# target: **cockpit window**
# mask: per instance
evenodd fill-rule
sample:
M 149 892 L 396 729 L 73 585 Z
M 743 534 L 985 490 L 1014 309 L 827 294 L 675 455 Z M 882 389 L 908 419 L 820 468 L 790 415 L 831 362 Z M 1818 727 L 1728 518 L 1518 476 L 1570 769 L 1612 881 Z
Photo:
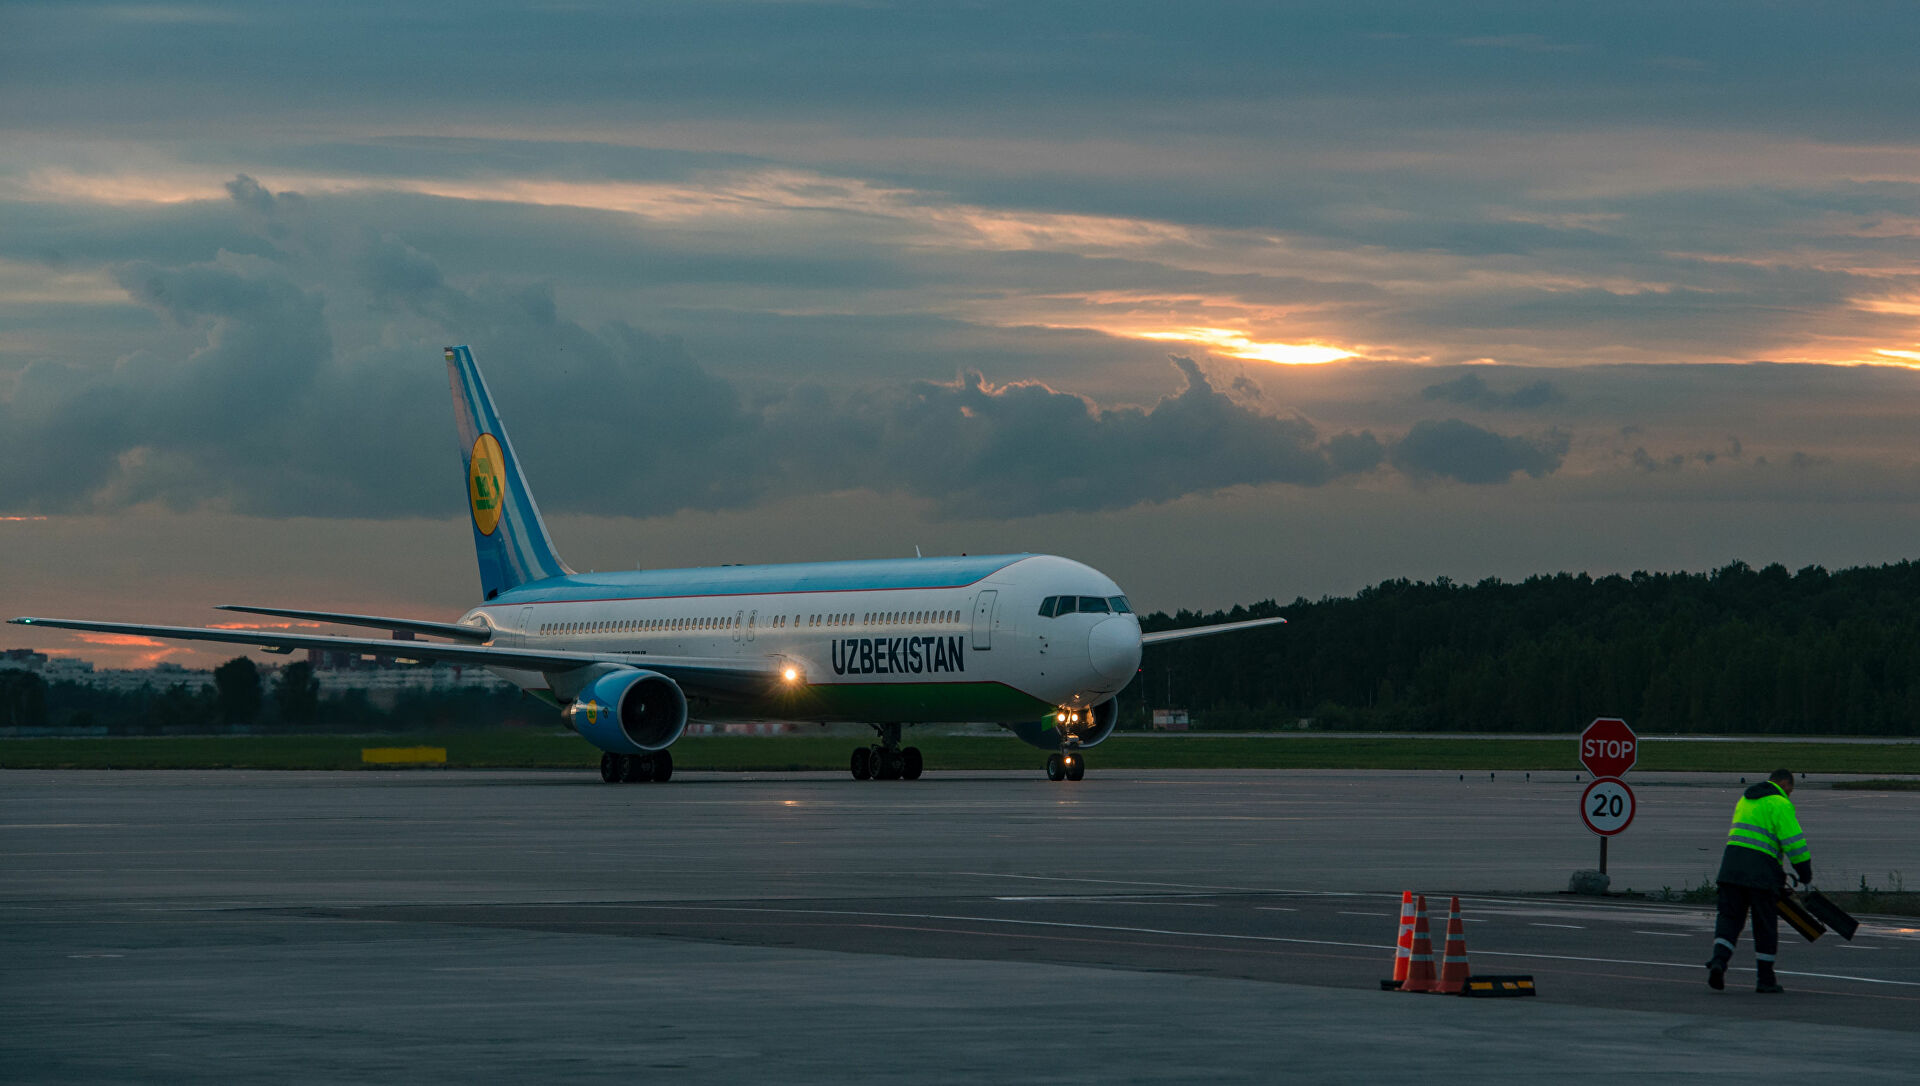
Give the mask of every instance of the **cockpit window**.
M 1129 600 L 1124 595 L 1107 598 L 1100 597 L 1064 595 L 1047 597 L 1041 602 L 1038 613 L 1044 617 L 1057 617 L 1081 613 L 1109 613 L 1130 614 L 1134 613 Z

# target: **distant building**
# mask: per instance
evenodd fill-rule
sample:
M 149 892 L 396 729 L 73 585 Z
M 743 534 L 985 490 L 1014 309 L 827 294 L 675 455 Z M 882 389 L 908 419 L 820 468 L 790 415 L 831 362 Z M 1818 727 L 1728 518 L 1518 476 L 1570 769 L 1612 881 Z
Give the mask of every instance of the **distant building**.
M 321 696 L 352 690 L 364 691 L 376 702 L 388 701 L 402 691 L 444 692 L 460 689 L 498 689 L 510 686 L 482 668 L 446 665 L 400 664 L 385 656 L 361 656 L 315 650 L 307 654 L 320 684 Z M 159 691 L 176 684 L 185 684 L 191 691 L 213 682 L 212 670 L 194 669 L 163 661 L 147 669 L 96 669 L 91 661 L 50 655 L 27 648 L 0 650 L 0 668 L 19 668 L 37 673 L 48 683 L 70 682 L 116 692 L 131 692 L 146 686 Z M 271 682 L 279 667 L 269 664 L 261 667 L 264 679 Z
M 178 664 L 161 662 L 148 669 L 101 669 L 93 671 L 90 679 L 82 681 L 82 685 L 120 693 L 135 691 L 143 687 L 151 687 L 158 691 L 177 684 L 185 685 L 190 692 L 213 682 L 211 670 L 185 668 Z
M 28 648 L 0 650 L 0 668 L 12 668 L 34 672 L 48 683 L 69 682 L 90 683 L 95 675 L 93 662 L 66 657 L 57 657 Z

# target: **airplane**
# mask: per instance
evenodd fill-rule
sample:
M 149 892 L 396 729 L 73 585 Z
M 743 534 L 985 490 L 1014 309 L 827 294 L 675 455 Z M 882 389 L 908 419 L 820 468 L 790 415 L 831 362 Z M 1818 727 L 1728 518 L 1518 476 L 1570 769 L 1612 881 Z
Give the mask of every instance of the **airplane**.
M 1136 676 L 1143 646 L 1285 623 L 1278 617 L 1143 633 L 1130 601 L 1115 581 L 1084 564 L 1054 555 L 1021 553 L 577 573 L 561 562 L 470 348 L 456 345 L 445 350 L 483 600 L 453 623 L 245 604 L 219 606 L 223 610 L 384 630 L 405 640 L 33 617 L 13 618 L 13 624 L 256 646 L 282 655 L 304 649 L 482 666 L 559 709 L 570 727 L 600 751 L 603 782 L 665 782 L 673 776 L 672 747 L 695 709 L 708 721 L 739 718 L 871 724 L 876 741 L 853 750 L 848 767 L 855 780 L 919 779 L 925 765 L 918 747 L 902 745 L 903 725 L 990 721 L 1044 751 L 1049 781 L 1083 780 L 1086 750 L 1107 739 L 1119 719 L 1117 695 Z

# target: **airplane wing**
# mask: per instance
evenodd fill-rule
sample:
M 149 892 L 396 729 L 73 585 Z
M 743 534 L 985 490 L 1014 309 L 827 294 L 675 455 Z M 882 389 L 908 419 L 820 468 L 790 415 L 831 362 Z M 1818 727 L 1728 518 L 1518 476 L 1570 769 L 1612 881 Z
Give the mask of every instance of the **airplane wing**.
M 233 630 L 33 617 L 9 619 L 14 624 L 183 640 L 219 642 L 283 650 L 310 649 L 545 672 L 565 672 L 597 664 L 613 664 L 655 671 L 677 682 L 689 695 L 728 698 L 762 694 L 781 681 L 788 663 L 772 657 L 737 659 L 659 655 L 644 653 L 586 652 L 492 647 L 372 638 L 337 637 L 266 630 Z
M 280 608 L 225 604 L 216 607 L 222 610 L 416 633 L 478 643 L 489 639 L 493 632 L 489 627 L 376 616 Z
M 1283 624 L 1288 621 L 1284 618 L 1274 617 L 1217 624 L 1173 630 L 1144 633 L 1141 638 L 1142 645 L 1147 646 L 1186 639 L 1255 628 Z

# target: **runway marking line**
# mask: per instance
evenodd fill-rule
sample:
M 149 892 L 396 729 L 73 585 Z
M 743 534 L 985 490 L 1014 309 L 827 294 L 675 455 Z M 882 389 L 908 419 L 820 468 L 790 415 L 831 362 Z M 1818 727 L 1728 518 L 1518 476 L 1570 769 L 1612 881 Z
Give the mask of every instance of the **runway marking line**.
M 1330 897 L 1364 897 L 1377 895 L 1352 892 L 1291 890 L 1285 889 L 1125 880 L 964 871 L 953 871 L 948 874 L 972 877 L 1014 879 L 1124 886 L 1147 886 L 1183 890 L 1196 890 L 1248 894 Z
M 1028 903 L 1058 903 L 1179 907 L 1220 908 L 1215 903 L 1163 900 L 1136 900 L 1125 897 L 1111 897 L 1092 895 L 1039 895 L 1035 896 L 996 896 L 992 900 L 1003 902 Z M 1211 896 L 1207 895 L 1173 895 L 1178 896 Z
M 1247 942 L 1261 942 L 1391 951 L 1397 949 L 1394 945 L 1262 935 L 1200 932 L 1076 922 L 934 914 L 737 906 L 703 906 L 612 903 L 600 907 L 646 911 L 683 911 L 806 914 L 850 917 L 1043 927 Z M 1475 950 L 1474 955 L 1539 960 L 1697 970 L 1698 964 L 1521 952 Z M 1906 981 L 1838 974 L 1815 973 L 1779 969 L 1779 974 L 1920 989 L 1920 981 Z
M 1558 924 L 1554 923 L 1530 922 L 1528 926 L 1575 930 L 1586 930 L 1585 925 Z

